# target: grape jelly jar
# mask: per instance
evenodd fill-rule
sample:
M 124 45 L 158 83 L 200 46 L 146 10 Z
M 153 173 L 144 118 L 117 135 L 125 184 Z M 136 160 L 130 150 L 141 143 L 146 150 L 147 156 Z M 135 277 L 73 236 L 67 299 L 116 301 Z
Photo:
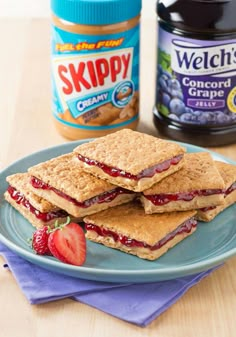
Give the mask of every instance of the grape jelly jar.
M 204 146 L 218 146 L 236 142 L 236 22 L 235 18 L 236 0 L 221 1 L 207 0 L 176 0 L 170 1 L 164 0 L 157 3 L 158 25 L 158 64 L 157 71 L 156 104 L 154 111 L 154 122 L 158 130 L 163 135 L 178 140 Z

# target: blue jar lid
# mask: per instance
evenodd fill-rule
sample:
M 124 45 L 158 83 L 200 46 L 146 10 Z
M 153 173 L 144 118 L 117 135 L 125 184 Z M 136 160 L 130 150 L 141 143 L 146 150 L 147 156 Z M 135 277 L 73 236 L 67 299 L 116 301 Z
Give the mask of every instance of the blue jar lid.
M 94 25 L 102 25 L 118 23 L 124 21 L 126 21 L 140 14 L 142 4 L 142 0 L 51 0 L 51 9 L 54 14 L 58 17 L 67 21 L 79 24 Z

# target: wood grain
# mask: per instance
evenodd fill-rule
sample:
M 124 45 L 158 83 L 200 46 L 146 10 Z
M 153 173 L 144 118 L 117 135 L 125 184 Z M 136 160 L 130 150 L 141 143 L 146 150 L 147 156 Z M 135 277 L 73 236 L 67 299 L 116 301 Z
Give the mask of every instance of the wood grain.
M 53 336 L 61 337 L 67 336 L 106 337 L 119 337 L 126 334 L 132 337 L 144 336 L 149 337 L 181 337 L 185 336 L 192 337 L 231 337 L 235 336 L 236 288 L 236 258 L 231 258 L 223 266 L 186 293 L 186 295 L 145 329 L 140 328 L 119 320 L 86 305 L 68 299 L 37 306 L 30 305 L 24 297 L 17 284 L 11 272 L 1 267 L 4 261 L 0 257 L 0 305 L 1 309 L 0 322 L 0 336 L 5 337 L 49 337 Z M 50 25 L 47 20 L 11 19 L 0 19 L 1 38 L 0 87 L 1 91 L 0 110 L 0 143 L 1 147 L 0 156 L 0 170 L 17 159 L 43 148 L 67 142 L 56 131 L 52 122 L 50 107 L 50 69 L 49 65 Z M 143 21 L 142 42 L 141 94 L 141 122 L 138 130 L 151 134 L 158 135 L 152 122 L 152 107 L 154 100 L 155 52 L 155 20 Z M 236 145 L 213 149 L 218 152 L 236 160 Z

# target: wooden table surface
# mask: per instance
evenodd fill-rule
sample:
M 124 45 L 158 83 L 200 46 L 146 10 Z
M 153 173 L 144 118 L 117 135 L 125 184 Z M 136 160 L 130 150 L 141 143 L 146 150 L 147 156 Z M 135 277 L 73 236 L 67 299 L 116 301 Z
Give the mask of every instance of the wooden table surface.
M 0 267 L 0 337 L 48 337 L 54 336 L 119 337 L 125 334 L 131 337 L 147 336 L 170 337 L 199 337 L 203 336 L 226 337 L 235 337 L 236 289 L 236 256 L 227 261 L 223 266 L 190 290 L 174 305 L 146 328 L 140 328 L 112 317 L 88 306 L 68 299 L 37 306 L 30 305 L 18 287 L 11 273 Z M 44 148 L 67 142 L 56 131 L 52 122 L 50 108 L 50 69 L 49 65 L 50 29 L 50 23 L 45 19 L 0 19 L 1 42 L 0 77 L 1 98 L 0 103 L 0 170 L 12 162 L 26 155 Z M 152 123 L 152 108 L 154 100 L 155 44 L 155 22 L 151 20 L 144 20 L 141 40 L 142 44 L 141 87 L 141 119 L 139 130 L 150 134 L 157 135 L 156 131 Z M 236 144 L 224 147 L 213 149 L 218 152 L 236 160 Z M 0 258 L 0 266 L 4 259 Z

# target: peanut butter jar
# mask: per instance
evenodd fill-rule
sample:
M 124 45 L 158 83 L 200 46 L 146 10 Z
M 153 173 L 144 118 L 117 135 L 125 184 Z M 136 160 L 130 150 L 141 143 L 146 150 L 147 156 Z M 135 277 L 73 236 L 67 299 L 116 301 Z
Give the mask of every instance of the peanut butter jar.
M 51 58 L 52 90 L 52 109 L 56 127 L 61 135 L 72 140 L 102 136 L 124 128 L 137 129 L 139 113 L 139 45 L 141 0 L 51 0 L 52 19 Z

